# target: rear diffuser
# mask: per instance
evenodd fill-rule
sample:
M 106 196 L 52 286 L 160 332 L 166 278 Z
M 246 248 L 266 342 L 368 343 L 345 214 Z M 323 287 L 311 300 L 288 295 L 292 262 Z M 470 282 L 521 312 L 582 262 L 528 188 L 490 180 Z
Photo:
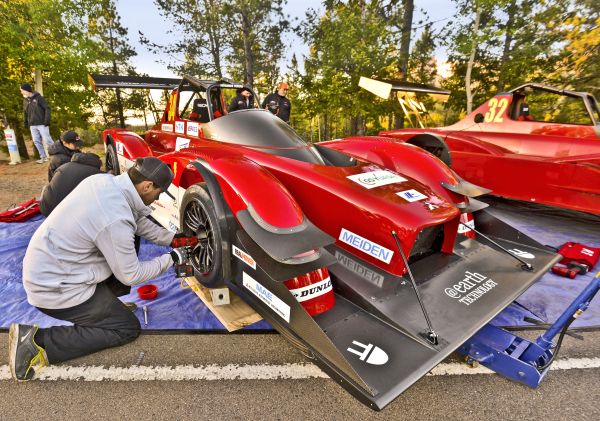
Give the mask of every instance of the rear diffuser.
M 437 253 L 411 264 L 411 269 L 435 331 L 439 339 L 437 345 L 428 341 L 425 335 L 427 324 L 408 278 L 394 276 L 375 267 L 333 245 L 326 248 L 338 261 L 328 267 L 335 290 L 336 304 L 332 310 L 312 318 L 283 284 L 281 274 L 275 274 L 271 263 L 262 257 L 256 258 L 256 269 L 238 262 L 234 278 L 227 284 L 288 339 L 298 347 L 336 381 L 369 407 L 380 410 L 443 360 L 520 295 L 560 258 L 531 239 L 497 220 L 483 210 L 475 217 L 478 228 L 502 245 L 517 250 L 520 256 L 526 256 L 536 269 L 528 271 L 512 256 L 493 245 L 459 236 L 452 255 Z M 249 237 L 238 232 L 238 248 L 256 251 L 255 245 Z

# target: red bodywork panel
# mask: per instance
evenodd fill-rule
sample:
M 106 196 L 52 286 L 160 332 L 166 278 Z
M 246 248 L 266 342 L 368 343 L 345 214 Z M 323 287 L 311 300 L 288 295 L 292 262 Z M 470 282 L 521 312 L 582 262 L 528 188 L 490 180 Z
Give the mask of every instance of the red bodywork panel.
M 380 135 L 408 142 L 417 134 L 429 133 L 438 136 L 445 141 L 451 152 L 453 169 L 463 178 L 475 184 L 491 189 L 494 195 L 593 213 L 600 214 L 600 140 L 598 128 L 593 126 L 515 120 L 511 116 L 513 93 L 504 93 L 496 96 L 482 105 L 461 121 L 451 126 L 441 128 L 394 130 L 380 133 Z M 475 123 L 475 117 L 478 113 L 484 116 L 483 123 Z
M 127 159 L 154 154 L 170 165 L 175 174 L 173 185 L 184 189 L 204 179 L 189 162 L 198 158 L 207 163 L 217 179 L 226 201 L 234 215 L 241 210 L 246 210 L 276 229 L 289 229 L 301 224 L 305 216 L 321 230 L 337 239 L 337 245 L 360 258 L 389 272 L 400 275 L 406 271 L 391 231 L 396 232 L 404 253 L 408 259 L 421 232 L 430 227 L 440 226 L 445 236 L 441 251 L 451 253 L 456 236 L 460 212 L 454 204 L 465 202 L 466 198 L 444 189 L 439 182 L 457 183 L 455 176 L 441 161 L 419 148 L 379 138 L 359 138 L 325 143 L 324 146 L 358 158 L 356 165 L 350 166 L 319 165 L 277 155 L 260 149 L 237 144 L 217 142 L 199 136 L 171 132 L 171 126 L 162 131 L 164 123 L 160 123 L 146 134 L 146 139 L 156 134 L 151 146 L 138 149 L 140 156 L 135 154 L 129 144 L 146 144 L 140 137 L 130 132 L 112 130 L 107 132 L 113 140 L 124 143 Z M 375 171 L 386 171 L 403 181 L 383 185 L 368 189 L 348 177 Z M 356 236 L 366 239 L 381 248 L 381 255 L 377 257 L 362 251 Z M 416 192 L 423 197 L 410 201 L 397 194 L 406 191 Z M 174 151 L 176 138 L 189 140 L 187 147 Z M 158 145 L 168 145 L 171 151 L 160 153 Z M 343 242 L 344 234 L 354 239 L 354 245 Z M 190 122 L 184 121 L 185 130 Z

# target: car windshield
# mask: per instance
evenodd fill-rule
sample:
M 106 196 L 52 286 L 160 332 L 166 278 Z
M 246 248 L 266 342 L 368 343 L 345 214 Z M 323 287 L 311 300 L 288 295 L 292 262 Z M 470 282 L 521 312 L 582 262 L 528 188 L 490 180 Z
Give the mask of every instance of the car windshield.
M 233 112 L 203 125 L 202 129 L 203 137 L 216 141 L 253 147 L 266 153 L 320 165 L 326 165 L 318 152 L 304 140 L 287 124 L 266 110 L 251 109 Z

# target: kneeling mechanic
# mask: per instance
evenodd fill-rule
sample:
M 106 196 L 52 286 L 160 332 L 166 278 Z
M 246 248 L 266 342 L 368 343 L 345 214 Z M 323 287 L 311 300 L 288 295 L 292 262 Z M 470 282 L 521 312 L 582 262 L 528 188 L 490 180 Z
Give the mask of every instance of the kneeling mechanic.
M 179 260 L 178 249 L 148 261 L 139 261 L 134 246 L 134 236 L 138 235 L 160 245 L 169 245 L 185 239 L 155 224 L 146 217 L 151 211 L 150 205 L 164 192 L 173 197 L 167 190 L 174 176 L 166 164 L 154 157 L 138 158 L 128 172 L 117 177 L 107 174 L 98 174 L 86 178 L 58 205 L 33 235 L 26 252 L 23 264 L 23 282 L 29 303 L 53 318 L 72 322 L 74 326 L 56 326 L 43 329 L 36 326 L 12 324 L 9 333 L 9 364 L 12 376 L 19 381 L 32 379 L 36 370 L 49 363 L 56 363 L 93 353 L 106 348 L 123 345 L 136 339 L 140 332 L 140 324 L 136 316 L 117 298 L 115 286 L 135 285 L 157 277 Z

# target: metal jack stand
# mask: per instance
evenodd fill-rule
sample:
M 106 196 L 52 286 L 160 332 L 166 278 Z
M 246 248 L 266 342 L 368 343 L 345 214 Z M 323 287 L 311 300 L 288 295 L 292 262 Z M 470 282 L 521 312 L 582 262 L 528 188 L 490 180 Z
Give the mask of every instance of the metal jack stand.
M 468 364 L 479 363 L 503 376 L 527 385 L 533 388 L 537 387 L 549 369 L 559 350 L 564 336 L 570 324 L 588 308 L 591 301 L 600 288 L 600 271 L 579 295 L 550 327 L 547 331 L 538 337 L 536 341 L 532 342 L 489 324 L 485 326 L 459 348 L 458 352 L 464 355 Z M 560 335 L 556 344 L 552 341 L 559 332 Z

